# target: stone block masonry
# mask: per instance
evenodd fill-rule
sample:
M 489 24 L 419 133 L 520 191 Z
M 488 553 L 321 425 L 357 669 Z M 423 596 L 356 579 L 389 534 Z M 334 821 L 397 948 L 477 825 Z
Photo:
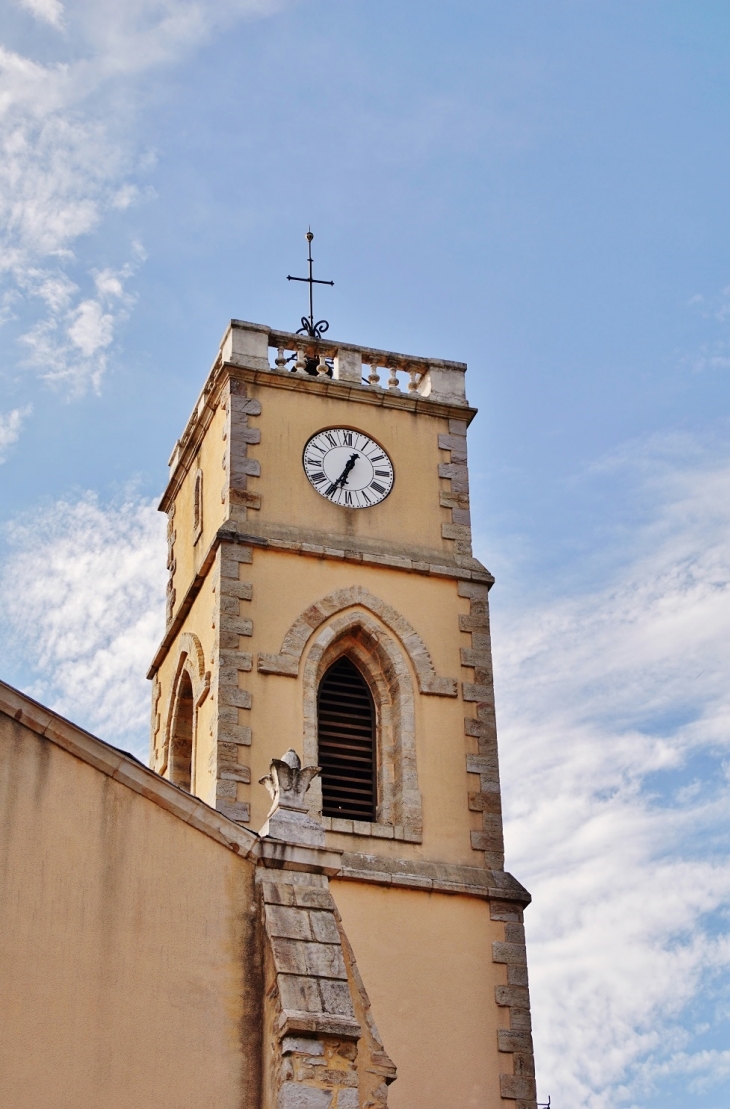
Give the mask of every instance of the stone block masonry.
M 457 587 L 459 596 L 468 598 L 470 602 L 470 615 L 459 615 L 460 631 L 471 635 L 471 648 L 461 650 L 462 666 L 474 670 L 474 681 L 461 683 L 464 702 L 475 704 L 475 716 L 465 717 L 465 735 L 476 740 L 477 752 L 467 754 L 466 767 L 468 775 L 478 775 L 479 789 L 468 791 L 469 809 L 481 814 L 481 829 L 471 832 L 472 849 L 484 852 L 487 867 L 501 870 L 504 866 L 504 850 L 501 803 L 488 603 L 488 586 L 476 583 L 460 582 Z
M 507 965 L 507 986 L 496 986 L 495 997 L 497 1005 L 508 1010 L 509 1028 L 498 1031 L 498 1052 L 512 1057 L 512 1073 L 500 1073 L 500 1090 L 502 1098 L 515 1102 L 515 1109 L 537 1109 L 535 1071 L 532 1036 L 525 939 L 522 909 L 513 902 L 490 901 L 491 919 L 504 921 L 505 935 L 504 942 L 493 942 L 493 962 Z
M 249 479 L 260 477 L 260 464 L 258 460 L 249 456 L 248 447 L 260 443 L 261 433 L 258 428 L 250 426 L 249 418 L 261 415 L 261 404 L 257 399 L 249 398 L 246 383 L 236 378 L 228 378 L 221 400 L 225 408 L 227 417 L 223 432 L 225 447 L 222 461 L 225 477 L 221 500 L 227 507 L 226 517 L 237 525 L 245 525 L 249 510 L 259 510 L 261 506 L 260 494 L 249 489 Z
M 280 1109 L 387 1109 L 387 1090 L 397 1071 L 385 1051 L 370 1012 L 370 1004 L 324 873 L 260 869 L 257 874 L 263 929 L 266 939 L 265 984 L 268 1057 L 267 1064 L 268 1104 Z
M 438 445 L 440 450 L 449 452 L 449 460 L 440 464 L 438 468 L 439 477 L 449 481 L 450 489 L 440 492 L 440 504 L 451 511 L 451 522 L 442 524 L 442 537 L 454 542 L 455 560 L 458 566 L 473 567 L 468 468 L 467 463 L 467 424 L 465 420 L 457 419 L 449 419 L 449 434 L 438 434 Z
M 476 742 L 477 751 L 466 755 L 467 775 L 478 776 L 479 789 L 468 791 L 469 810 L 480 814 L 482 828 L 471 832 L 471 846 L 476 851 L 483 852 L 487 867 L 502 872 L 504 868 L 504 849 L 489 615 L 488 586 L 470 582 L 458 582 L 458 594 L 470 601 L 469 615 L 459 615 L 460 630 L 471 637 L 471 647 L 461 649 L 461 663 L 464 668 L 473 669 L 473 681 L 461 683 L 464 702 L 475 705 L 475 715 L 466 717 L 464 723 L 466 737 Z M 502 1056 L 511 1056 L 512 1068 L 500 1074 L 500 1097 L 515 1103 L 515 1109 L 536 1109 L 536 1090 L 524 928 L 522 907 L 514 901 L 490 900 L 490 915 L 493 920 L 504 921 L 505 941 L 493 943 L 493 962 L 507 965 L 507 985 L 495 987 L 496 1004 L 509 1010 L 509 1028 L 498 1031 L 498 1050 Z
M 215 705 L 211 725 L 212 745 L 210 767 L 215 783 L 215 797 L 211 799 L 215 807 L 231 819 L 246 824 L 250 819 L 250 801 L 238 799 L 242 788 L 251 784 L 246 749 L 251 746 L 252 734 L 248 718 L 252 702 L 251 693 L 244 688 L 245 676 L 252 669 L 253 661 L 251 652 L 246 649 L 253 633 L 253 622 L 244 614 L 253 594 L 253 585 L 243 579 L 254 555 L 250 547 L 234 543 L 222 543 L 217 551 L 214 572 L 215 597 L 213 619 L 216 632 L 215 656 L 218 661 L 211 688 Z
M 176 592 L 174 585 L 174 576 L 176 568 L 175 550 L 176 534 L 174 522 L 176 507 L 173 501 L 169 507 L 167 514 L 167 562 L 168 578 L 166 590 L 166 628 L 171 624 L 175 612 Z

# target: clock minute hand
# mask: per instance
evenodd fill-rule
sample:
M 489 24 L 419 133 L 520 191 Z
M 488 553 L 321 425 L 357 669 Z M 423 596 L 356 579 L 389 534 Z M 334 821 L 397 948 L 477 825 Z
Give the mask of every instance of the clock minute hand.
M 357 453 L 353 453 L 345 466 L 344 470 L 336 480 L 332 483 L 327 491 L 327 495 L 330 496 L 339 488 L 344 486 L 351 471 L 354 467 L 359 456 Z

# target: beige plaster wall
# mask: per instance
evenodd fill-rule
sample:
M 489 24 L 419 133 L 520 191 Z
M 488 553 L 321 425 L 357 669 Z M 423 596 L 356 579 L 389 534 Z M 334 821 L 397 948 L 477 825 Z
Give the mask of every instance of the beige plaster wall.
M 491 941 L 504 939 L 504 925 L 490 919 L 488 902 L 475 898 L 371 886 L 334 879 L 330 886 L 369 995 L 374 1017 L 386 1048 L 398 1069 L 398 1078 L 389 1091 L 389 1109 L 452 1107 L 456 1109 L 497 1109 L 504 1104 L 500 1096 L 499 1072 L 506 1070 L 506 1056 L 497 1051 L 497 1028 L 505 1027 L 507 1010 L 494 1005 L 494 986 L 506 983 L 506 967 L 491 962 Z
M 438 675 L 460 680 L 463 675 L 458 651 L 470 641 L 458 628 L 458 613 L 468 611 L 468 600 L 458 597 L 456 581 L 303 557 L 297 555 L 254 549 L 252 565 L 243 568 L 253 583 L 253 600 L 246 603 L 246 613 L 254 619 L 250 651 L 276 654 L 289 627 L 312 604 L 332 592 L 358 583 L 392 606 L 410 622 L 426 644 Z M 475 866 L 483 865 L 483 855 L 470 849 L 470 830 L 478 826 L 478 815 L 470 812 L 467 805 L 468 782 L 465 758 L 469 742 L 464 733 L 464 716 L 474 712 L 460 697 L 421 695 L 409 662 L 415 701 L 417 762 L 424 817 L 423 847 L 409 846 L 407 854 Z M 251 777 L 254 783 L 267 772 L 271 757 L 279 757 L 290 744 L 302 755 L 304 653 L 298 678 L 259 673 L 255 667 L 243 682 L 252 694 L 250 721 L 252 726 Z M 405 845 L 385 840 L 369 841 L 361 837 L 333 836 L 331 840 L 350 850 L 368 850 L 403 855 Z M 252 827 L 261 827 L 269 807 L 268 794 L 258 786 L 251 789 Z
M 448 457 L 438 449 L 438 433 L 448 433 L 448 419 L 362 404 L 338 398 L 249 384 L 248 395 L 261 401 L 261 415 L 250 422 L 261 431 L 261 444 L 249 448 L 249 455 L 261 462 L 261 478 L 252 480 L 250 488 L 262 494 L 261 511 L 249 513 L 252 525 L 273 523 L 372 540 L 450 552 L 454 545 L 442 538 L 440 524 L 451 520 L 447 510 L 438 505 L 442 480 L 438 475 L 438 463 Z M 313 489 L 304 473 L 301 461 L 304 445 L 313 434 L 332 426 L 351 428 L 368 434 L 386 449 L 394 464 L 396 477 L 392 492 L 380 505 L 366 510 L 348 510 L 332 504 Z
M 174 528 L 176 533 L 175 550 L 176 569 L 173 581 L 177 592 L 176 605 L 180 603 L 225 516 L 221 495 L 221 491 L 225 483 L 224 456 L 228 444 L 224 437 L 227 416 L 223 407 L 218 406 L 192 465 L 185 476 L 175 500 Z M 193 543 L 193 510 L 195 477 L 199 468 L 203 473 L 203 530 L 197 542 Z
M 258 653 L 278 653 L 287 630 L 304 611 L 327 594 L 357 583 L 396 609 L 411 623 L 429 649 L 437 674 L 460 681 L 464 676 L 459 649 L 469 644 L 469 636 L 459 630 L 458 615 L 469 611 L 469 601 L 458 596 L 456 581 L 303 557 L 298 555 L 254 548 L 252 564 L 241 564 L 241 577 L 253 584 L 252 601 L 240 601 L 240 615 L 253 620 L 253 636 L 241 639 L 241 648 L 253 655 L 253 669 L 240 672 L 240 685 L 252 694 L 252 709 L 239 711 L 240 720 L 252 726 L 252 746 L 241 753 L 249 762 L 254 784 L 268 772 L 270 760 L 292 746 L 302 755 L 305 650 L 298 678 L 260 673 L 255 666 Z M 464 717 L 473 715 L 473 707 L 458 697 L 443 697 L 419 694 L 416 677 L 404 651 L 411 675 L 415 704 L 417 760 L 424 819 L 423 846 L 410 848 L 417 856 L 475 866 L 483 865 L 483 855 L 470 847 L 470 831 L 479 828 L 479 815 L 468 810 L 467 793 L 473 787 L 466 773 L 465 756 L 474 742 L 464 735 Z M 185 621 L 184 629 L 198 635 L 205 655 L 205 667 L 213 673 L 213 690 L 197 714 L 196 794 L 213 804 L 214 777 L 209 759 L 211 753 L 210 720 L 215 710 L 215 631 L 213 625 L 215 573 L 211 572 Z M 170 709 L 170 695 L 179 653 L 179 634 L 159 670 L 161 722 L 157 748 L 161 750 Z M 251 828 L 262 827 L 271 801 L 263 787 L 238 785 L 238 800 L 251 802 Z M 368 850 L 367 840 L 331 835 L 331 841 L 350 850 Z M 379 839 L 370 846 L 379 852 L 402 854 L 403 845 Z
M 153 1106 L 157 1109 L 253 1109 L 256 1104 L 256 989 L 252 914 L 252 865 L 146 799 L 6 717 L 0 717 L 0 972 L 3 1032 L 0 1038 L 0 1087 L 3 1104 L 16 1109 L 128 1109 L 132 1106 Z

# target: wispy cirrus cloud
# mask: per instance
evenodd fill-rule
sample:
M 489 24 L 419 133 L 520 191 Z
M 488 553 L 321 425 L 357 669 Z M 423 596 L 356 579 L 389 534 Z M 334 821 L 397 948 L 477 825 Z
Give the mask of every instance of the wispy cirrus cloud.
M 540 1087 L 558 1103 L 584 1109 L 641 1105 L 661 1090 L 666 1106 L 684 1104 L 691 1091 L 727 1092 L 727 1057 L 712 1041 L 727 1025 L 719 1000 L 730 992 L 730 693 L 726 662 L 730 649 L 730 458 L 725 450 L 712 454 L 688 439 L 675 438 L 620 452 L 602 466 L 622 470 L 627 483 L 641 486 L 652 509 L 633 536 L 633 555 L 577 596 L 567 593 L 497 615 L 495 633 L 497 691 L 506 803 L 509 864 L 534 892 L 528 922 Z
M 0 464 L 5 462 L 9 448 L 18 440 L 24 420 L 29 416 L 32 410 L 31 404 L 21 408 L 16 408 L 4 413 L 0 413 Z
M 31 271 L 24 276 L 25 287 L 46 305 L 44 317 L 23 335 L 21 341 L 28 352 L 27 363 L 38 368 L 46 380 L 64 384 L 71 394 L 83 393 L 88 385 L 98 391 L 107 365 L 107 353 L 113 342 L 116 329 L 127 317 L 136 297 L 127 291 L 127 284 L 136 271 L 138 262 L 144 260 L 144 251 L 140 244 L 132 244 L 136 262 L 129 262 L 116 271 L 109 268 L 91 272 L 94 293 L 79 300 L 80 288 L 63 273 L 50 275 L 41 271 Z
M 62 24 L 64 8 L 63 3 L 59 0 L 20 0 L 20 6 L 24 8 L 40 21 L 46 23 L 52 27 L 58 29 Z
M 149 684 L 144 677 L 164 627 L 165 558 L 164 519 L 153 504 L 132 496 L 104 506 L 92 493 L 77 499 L 58 502 L 17 520 L 8 527 L 9 552 L 0 577 L 0 594 L 5 621 L 2 633 L 8 645 L 25 658 L 32 679 L 31 694 L 111 742 L 132 746 L 139 757 L 146 760 L 149 713 Z
M 142 179 L 150 160 L 138 146 L 135 123 L 139 107 L 136 80 L 152 68 L 176 63 L 234 19 L 267 15 L 282 6 L 280 0 L 135 0 L 119 5 L 107 0 L 22 0 L 21 5 L 44 27 L 42 35 L 43 62 L 34 57 L 32 47 L 23 51 L 0 44 L 0 321 L 14 320 L 27 355 L 22 363 L 43 378 L 75 395 L 101 386 L 113 340 L 131 305 L 129 278 L 144 254 L 132 243 L 116 268 L 128 287 L 122 297 L 99 287 L 98 274 L 108 263 L 83 267 L 75 254 L 80 240 L 99 230 L 111 213 L 126 210 L 150 194 Z M 48 61 L 49 40 L 49 28 L 57 32 L 57 61 Z
M 730 370 L 730 338 L 726 327 L 730 321 L 730 284 L 717 293 L 708 297 L 699 293 L 693 295 L 688 302 L 688 306 L 704 320 L 708 331 L 715 332 L 714 336 L 702 342 L 694 352 L 686 356 L 684 360 L 694 372 Z

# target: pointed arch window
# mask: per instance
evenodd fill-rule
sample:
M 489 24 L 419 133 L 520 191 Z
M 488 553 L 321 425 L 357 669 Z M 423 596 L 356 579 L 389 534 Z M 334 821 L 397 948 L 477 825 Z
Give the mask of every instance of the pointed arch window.
M 191 788 L 194 708 L 192 683 L 188 673 L 184 670 L 180 676 L 175 703 L 172 727 L 170 759 L 170 779 L 173 783 L 190 792 Z
M 369 686 L 359 670 L 349 658 L 344 656 L 337 659 L 324 674 L 318 690 L 318 762 L 322 769 L 321 778 L 324 816 L 369 821 L 375 820 L 376 806 L 376 731 L 375 708 Z

